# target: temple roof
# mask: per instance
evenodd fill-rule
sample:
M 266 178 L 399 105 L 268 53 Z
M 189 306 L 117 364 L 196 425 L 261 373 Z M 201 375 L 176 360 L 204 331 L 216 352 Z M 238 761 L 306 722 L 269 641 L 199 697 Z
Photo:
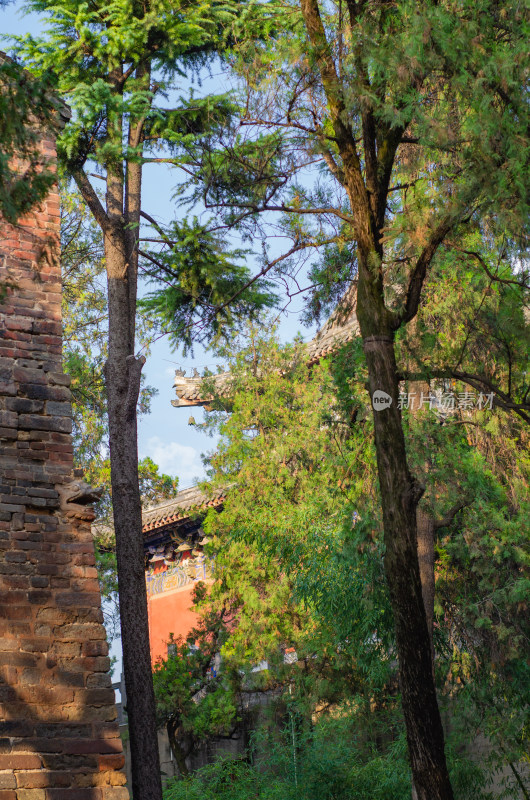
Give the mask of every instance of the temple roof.
M 312 365 L 359 335 L 359 325 L 354 311 L 355 301 L 355 287 L 347 295 L 334 313 L 313 339 L 306 344 L 307 357 L 308 365 Z M 170 403 L 175 407 L 203 406 L 207 405 L 213 400 L 213 394 L 205 393 L 202 387 L 206 376 L 201 377 L 195 369 L 193 376 L 187 377 L 181 369 L 175 372 L 174 387 L 178 398 Z M 230 394 L 230 371 L 225 371 L 215 375 L 209 376 L 208 381 L 213 383 L 216 395 L 222 397 Z
M 221 490 L 217 490 L 210 495 L 200 490 L 196 485 L 177 493 L 174 498 L 165 501 L 144 511 L 142 515 L 142 529 L 144 534 L 148 536 L 149 532 L 167 525 L 187 520 L 194 511 L 205 511 L 209 508 L 221 506 L 225 498 L 225 493 Z

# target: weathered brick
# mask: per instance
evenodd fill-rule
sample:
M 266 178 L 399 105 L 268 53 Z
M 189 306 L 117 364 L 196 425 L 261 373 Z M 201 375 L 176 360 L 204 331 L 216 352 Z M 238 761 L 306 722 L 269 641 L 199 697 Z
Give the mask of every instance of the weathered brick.
M 107 657 L 99 657 L 91 658 L 87 657 L 83 659 L 87 670 L 95 672 L 108 672 L 110 668 L 110 659 Z
M 71 404 L 67 402 L 48 401 L 46 404 L 46 410 L 47 414 L 64 417 L 72 417 L 72 411 Z
M 41 670 L 33 668 L 34 669 L 24 669 L 20 674 L 18 678 L 18 682 L 20 686 L 35 686 L 39 685 L 43 677 Z
M 72 775 L 67 772 L 61 771 L 47 771 L 42 770 L 38 771 L 25 771 L 16 773 L 16 785 L 20 788 L 32 788 L 63 787 L 67 787 L 71 786 L 72 780 Z
M 30 583 L 32 587 L 39 588 L 46 588 L 49 584 L 49 578 L 42 576 L 35 576 L 30 579 Z
M 7 771 L 5 772 L 0 772 L 0 790 L 15 788 L 16 784 L 15 776 L 12 771 Z
M 98 788 L 80 788 L 76 787 L 71 789 L 55 788 L 46 789 L 46 800 L 102 800 L 101 790 Z M 122 798 L 110 798 L 107 800 L 126 800 L 123 796 Z
M 97 756 L 84 754 L 83 755 L 58 753 L 46 753 L 41 756 L 45 768 L 51 770 L 69 770 L 78 769 L 97 770 Z
M 114 703 L 115 699 L 114 690 L 111 688 L 100 688 L 98 689 L 88 689 L 76 691 L 75 696 L 76 700 L 83 704 L 99 706 L 100 705 L 106 705 Z
M 17 789 L 16 795 L 18 800 L 45 800 L 45 790 L 37 788 L 29 788 L 27 789 Z
M 48 381 L 52 384 L 56 384 L 62 386 L 70 386 L 71 380 L 71 376 L 67 374 L 60 372 L 52 373 L 48 376 Z
M 75 740 L 65 741 L 61 743 L 61 751 L 67 754 L 98 754 L 109 755 L 122 753 L 122 743 L 120 738 L 115 739 L 104 739 L 80 740 Z
M 7 428 L 16 428 L 18 423 L 18 417 L 16 412 L 12 411 L 4 411 L 0 410 L 0 426 Z
M 30 384 L 34 385 L 47 383 L 47 377 L 43 370 L 37 369 L 26 368 L 15 366 L 12 373 L 14 381 L 23 384 Z
M 102 791 L 103 796 L 101 800 L 128 800 L 128 790 L 124 787 L 105 787 Z
M 33 726 L 30 722 L 23 720 L 0 720 L 0 736 L 17 737 L 28 737 L 32 736 L 34 730 Z
M 66 418 L 31 414 L 20 414 L 18 418 L 18 425 L 20 429 L 41 430 L 54 431 L 70 433 L 72 429 L 72 425 L 71 420 Z
M 114 754 L 112 755 L 102 755 L 98 757 L 98 766 L 100 771 L 113 770 L 122 770 L 125 764 L 125 759 L 123 754 Z
M 108 688 L 112 686 L 112 681 L 111 676 L 105 673 L 95 673 L 97 674 L 92 674 L 87 677 L 86 684 L 87 688 Z
M 100 599 L 99 593 L 77 592 L 58 592 L 55 597 L 57 605 L 60 607 L 67 606 L 90 606 L 99 605 Z
M 88 656 L 108 656 L 108 645 L 105 640 L 101 639 L 102 640 L 90 641 L 86 641 L 83 646 L 83 653 Z
M 7 398 L 6 403 L 6 407 L 14 412 L 23 413 L 38 413 L 44 409 L 44 401 L 32 400 L 25 398 L 15 397 L 13 398 Z
M 13 770 L 18 769 L 40 769 L 42 765 L 40 756 L 36 754 L 24 753 L 20 753 L 16 754 L 13 753 L 9 754 L 0 754 L 0 770 L 5 770 L 9 769 Z
M 56 741 L 64 739 L 83 739 L 90 738 L 92 734 L 92 729 L 90 723 L 82 723 L 65 720 L 58 724 L 48 723 L 37 723 L 35 726 L 35 734 L 38 739 L 49 739 L 52 746 L 45 751 L 49 752 L 57 752 L 57 748 Z
M 16 701 L 17 695 L 14 688 L 10 686 L 0 686 L 0 703 L 4 704 L 9 702 Z
M 19 385 L 19 393 L 31 399 L 45 400 L 68 401 L 71 397 L 70 391 L 66 387 L 56 386 L 50 386 L 41 384 L 27 383 Z

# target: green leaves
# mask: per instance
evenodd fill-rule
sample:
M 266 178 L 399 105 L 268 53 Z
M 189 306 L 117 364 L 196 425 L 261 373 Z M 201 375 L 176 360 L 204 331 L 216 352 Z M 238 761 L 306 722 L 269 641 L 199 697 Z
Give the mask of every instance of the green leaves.
M 190 348 L 193 340 L 214 343 L 230 335 L 247 321 L 258 318 L 262 309 L 271 307 L 276 299 L 272 291 L 272 285 L 263 279 L 253 280 L 247 267 L 241 263 L 246 251 L 227 249 L 226 240 L 221 234 L 212 232 L 195 218 L 172 224 L 164 233 L 163 239 L 168 248 L 161 251 L 146 251 L 143 257 L 143 270 L 149 281 L 160 287 L 139 301 L 139 310 L 157 320 L 162 330 L 167 331 L 172 345 Z
M 223 48 L 242 3 L 224 2 L 178 3 L 156 0 L 147 7 L 134 5 L 130 0 L 113 0 L 109 2 L 79 3 L 74 0 L 29 0 L 27 8 L 47 16 L 48 37 L 14 37 L 17 50 L 36 75 L 47 75 L 56 90 L 72 107 L 73 119 L 59 139 L 59 152 L 65 164 L 83 165 L 88 158 L 104 166 L 109 157 L 122 158 L 122 144 L 110 137 L 106 119 L 108 115 L 147 116 L 147 133 L 154 122 L 151 141 L 155 151 L 162 139 L 170 143 L 177 134 L 176 123 L 183 125 L 184 132 L 194 112 L 184 102 L 182 108 L 169 113 L 162 103 L 159 109 L 155 101 L 164 99 L 167 92 L 175 89 L 175 75 L 196 71 Z M 136 75 L 136 68 L 147 65 L 157 74 L 156 80 L 146 92 L 143 80 Z M 225 103 L 224 112 L 230 105 Z
M 17 63 L 0 57 L 0 213 L 7 222 L 15 224 L 19 217 L 29 211 L 46 196 L 55 179 L 53 164 L 40 150 L 40 144 L 47 128 L 50 133 L 59 130 L 58 119 L 60 113 L 57 102 L 50 98 L 50 75 L 46 72 L 37 78 L 30 75 Z

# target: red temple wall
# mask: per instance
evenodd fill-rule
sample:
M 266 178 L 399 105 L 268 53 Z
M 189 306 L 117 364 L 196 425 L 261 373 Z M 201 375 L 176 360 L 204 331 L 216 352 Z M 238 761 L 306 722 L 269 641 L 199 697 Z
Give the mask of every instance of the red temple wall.
M 198 624 L 199 617 L 192 609 L 192 597 L 195 586 L 194 582 L 184 587 L 148 596 L 148 610 L 151 657 L 153 665 L 160 658 L 167 658 L 167 643 L 172 632 L 175 638 L 179 636 L 186 637 L 193 627 Z

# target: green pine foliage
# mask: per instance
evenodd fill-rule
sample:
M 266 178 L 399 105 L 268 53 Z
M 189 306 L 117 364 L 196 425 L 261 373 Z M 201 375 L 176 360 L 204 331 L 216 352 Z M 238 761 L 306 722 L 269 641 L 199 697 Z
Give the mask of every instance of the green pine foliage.
M 225 53 L 242 13 L 251 12 L 252 3 L 238 2 L 175 3 L 159 0 L 144 7 L 126 0 L 81 5 L 75 0 L 30 0 L 25 7 L 44 16 L 48 33 L 42 37 L 14 37 L 17 51 L 37 76 L 47 75 L 53 87 L 72 108 L 72 119 L 57 141 L 60 170 L 87 187 L 88 174 L 104 179 L 110 170 L 123 170 L 125 164 L 158 164 L 184 170 L 176 178 L 176 196 L 184 193 L 179 181 L 187 181 L 189 152 L 201 142 L 214 142 L 237 108 L 227 95 L 196 97 L 188 82 L 200 78 L 200 70 Z M 165 226 L 151 219 L 140 244 L 140 270 L 153 289 L 141 306 L 164 333 L 169 333 L 174 346 L 190 347 L 192 340 L 213 340 L 237 324 L 239 317 L 256 318 L 261 307 L 269 307 L 276 301 L 268 282 L 254 279 L 242 259 L 244 252 L 230 250 L 227 239 L 214 230 L 216 221 L 179 220 Z M 136 143 L 122 139 L 116 130 L 142 122 L 141 140 Z M 143 69 L 148 67 L 153 79 L 146 81 Z
M 167 248 L 161 252 L 145 252 L 144 277 L 157 288 L 139 301 L 139 309 L 145 316 L 157 321 L 162 331 L 168 334 L 170 343 L 176 348 L 182 347 L 185 353 L 194 341 L 216 346 L 222 338 L 233 337 L 247 320 L 257 320 L 262 309 L 272 306 L 275 302 L 272 284 L 265 280 L 252 281 L 244 260 L 249 252 L 240 249 L 229 251 L 224 237 L 208 230 L 208 226 L 194 218 L 175 223 L 163 232 Z M 202 325 L 196 322 L 198 312 Z
M 59 104 L 50 93 L 51 82 L 48 73 L 41 74 L 38 78 L 25 71 L 20 64 L 0 57 L 0 213 L 7 222 L 15 224 L 20 216 L 28 212 L 46 196 L 55 179 L 53 166 L 38 149 L 44 131 L 58 129 Z

